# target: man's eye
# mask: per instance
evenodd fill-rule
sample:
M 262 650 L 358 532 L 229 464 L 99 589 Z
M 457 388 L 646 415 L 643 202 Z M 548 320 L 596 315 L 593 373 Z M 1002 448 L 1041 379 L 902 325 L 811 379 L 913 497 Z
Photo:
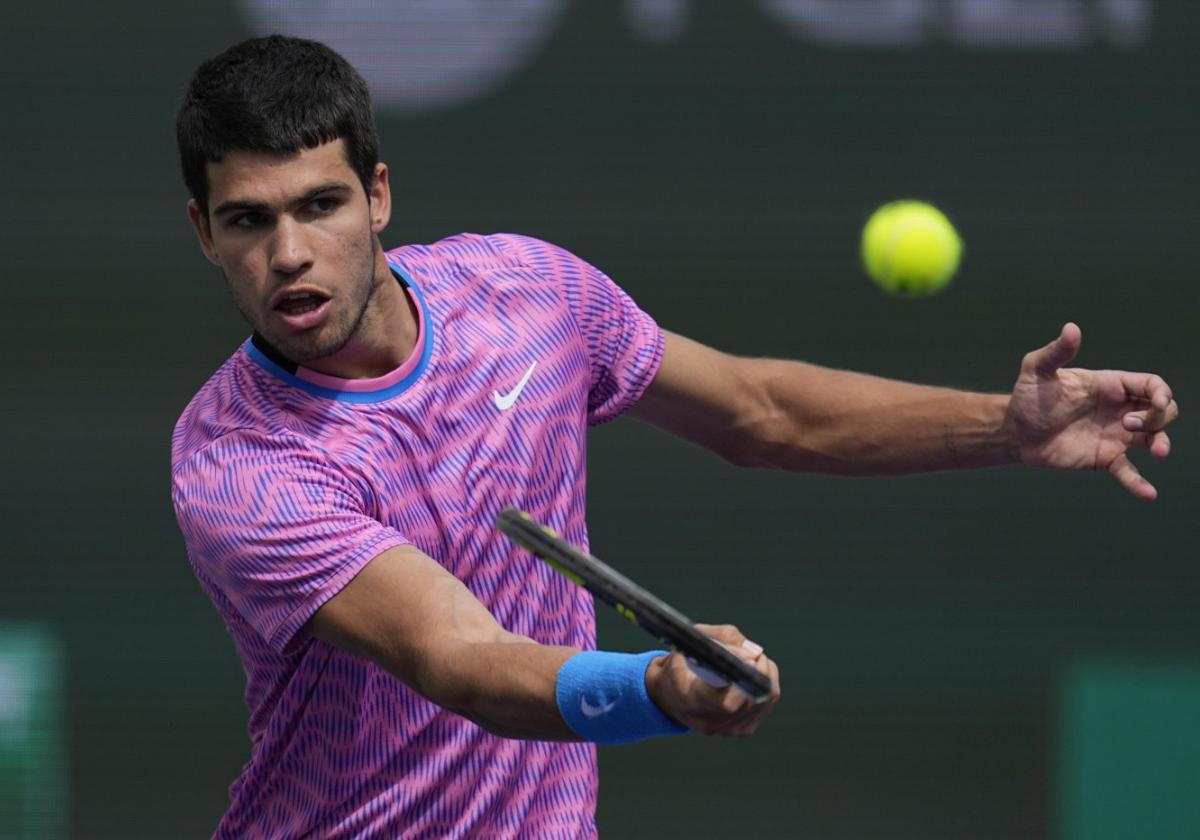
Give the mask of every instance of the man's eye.
M 339 203 L 335 198 L 324 197 L 316 199 L 309 204 L 315 213 L 324 215 L 332 212 L 338 207 Z
M 265 219 L 262 213 L 245 213 L 236 217 L 231 220 L 231 224 L 234 226 L 247 229 L 257 227 L 263 224 Z

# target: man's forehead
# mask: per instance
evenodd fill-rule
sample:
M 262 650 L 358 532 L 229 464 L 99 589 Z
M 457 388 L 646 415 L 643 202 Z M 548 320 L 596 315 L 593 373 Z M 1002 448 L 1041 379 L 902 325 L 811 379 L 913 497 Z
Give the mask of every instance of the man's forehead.
M 348 180 L 351 184 L 357 182 L 357 177 L 346 158 L 343 140 L 337 139 L 314 148 L 281 154 L 252 150 L 235 150 L 230 152 L 219 162 L 208 162 L 206 166 L 210 202 L 215 204 L 227 199 L 245 199 L 252 195 L 265 199 L 269 197 L 258 193 L 285 193 L 304 189 L 306 184 L 318 181 Z

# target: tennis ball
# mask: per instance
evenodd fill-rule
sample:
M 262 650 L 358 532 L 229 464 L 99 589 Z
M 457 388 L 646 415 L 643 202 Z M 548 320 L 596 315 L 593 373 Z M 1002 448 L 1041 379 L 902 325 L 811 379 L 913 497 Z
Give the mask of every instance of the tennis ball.
M 863 229 L 861 249 L 865 269 L 872 279 L 884 290 L 895 294 L 917 296 L 935 293 L 947 285 L 957 270 L 963 249 L 962 242 L 956 230 L 944 214 L 930 204 L 914 200 L 904 200 L 885 204 L 874 212 Z

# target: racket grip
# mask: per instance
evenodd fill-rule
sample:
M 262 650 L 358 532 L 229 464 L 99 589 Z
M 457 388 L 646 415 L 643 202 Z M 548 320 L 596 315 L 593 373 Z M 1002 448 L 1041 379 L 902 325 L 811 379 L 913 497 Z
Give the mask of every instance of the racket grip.
M 718 688 L 723 688 L 728 686 L 729 682 L 719 675 L 708 669 L 690 657 L 686 657 L 686 661 L 690 670 L 700 679 L 711 687 Z

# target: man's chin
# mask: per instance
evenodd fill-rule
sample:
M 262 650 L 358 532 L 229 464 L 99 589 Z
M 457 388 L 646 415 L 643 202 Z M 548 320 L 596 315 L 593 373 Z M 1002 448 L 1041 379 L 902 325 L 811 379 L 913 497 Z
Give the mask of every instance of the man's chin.
M 272 347 L 289 360 L 300 365 L 326 358 L 335 354 L 343 348 L 349 338 L 320 336 L 273 336 L 264 332 L 265 337 Z

